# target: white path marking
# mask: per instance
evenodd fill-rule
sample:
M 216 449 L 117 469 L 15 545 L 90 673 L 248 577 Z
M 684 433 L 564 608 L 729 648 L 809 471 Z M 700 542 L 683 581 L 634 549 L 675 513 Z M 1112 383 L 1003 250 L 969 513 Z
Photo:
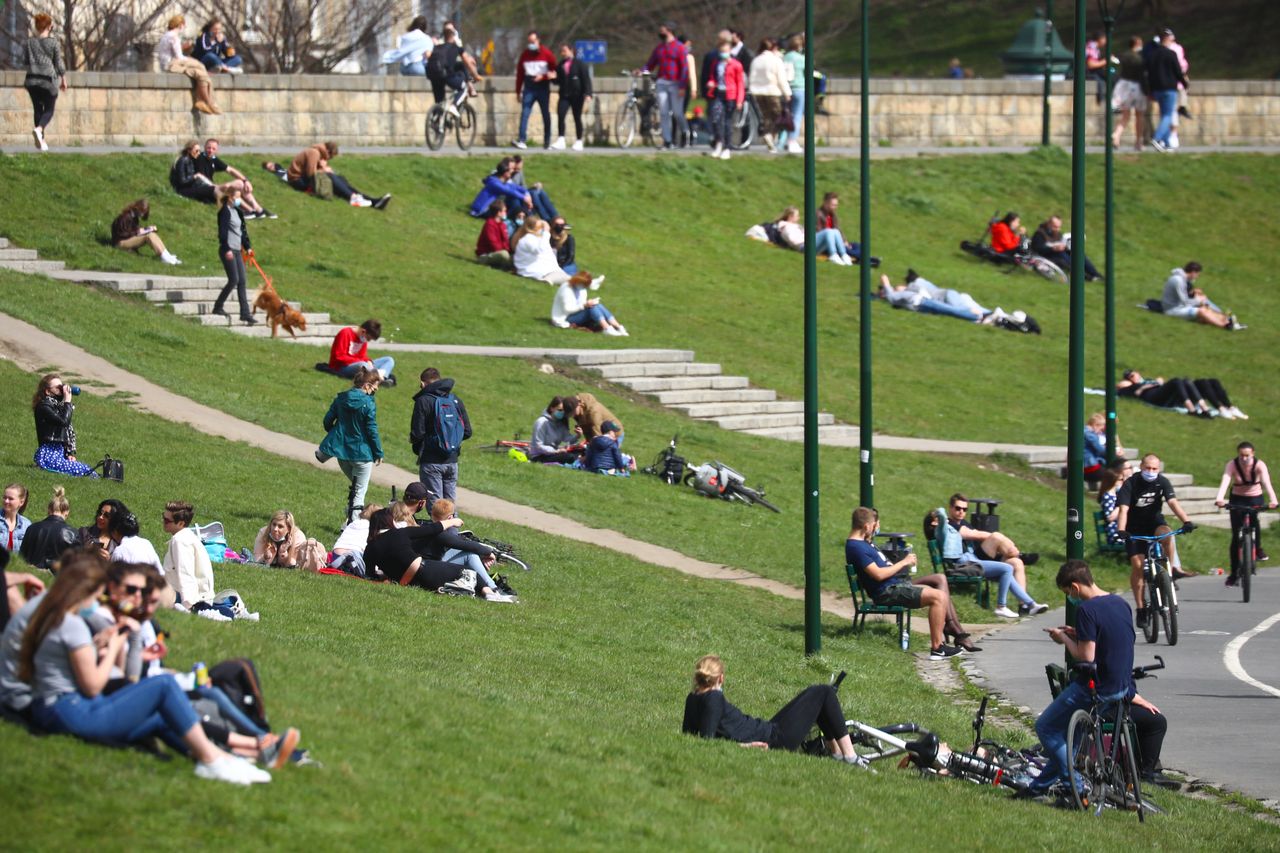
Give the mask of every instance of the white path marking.
M 1267 630 L 1280 621 L 1280 613 L 1276 613 L 1253 628 L 1239 635 L 1226 646 L 1223 657 L 1226 668 L 1237 679 L 1275 697 L 1280 698 L 1280 689 L 1266 684 L 1251 677 L 1240 663 L 1240 651 L 1249 640 Z

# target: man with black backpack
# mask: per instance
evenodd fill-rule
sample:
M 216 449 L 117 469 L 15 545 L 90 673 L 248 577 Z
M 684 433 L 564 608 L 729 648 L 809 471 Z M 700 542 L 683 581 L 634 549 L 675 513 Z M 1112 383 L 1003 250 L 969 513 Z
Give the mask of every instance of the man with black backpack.
M 418 458 L 420 480 L 435 495 L 455 501 L 459 453 L 462 442 L 471 437 L 472 429 L 464 404 L 452 392 L 455 382 L 452 378 L 442 379 L 438 369 L 429 366 L 420 376 L 421 390 L 415 395 L 410 432 L 411 446 Z

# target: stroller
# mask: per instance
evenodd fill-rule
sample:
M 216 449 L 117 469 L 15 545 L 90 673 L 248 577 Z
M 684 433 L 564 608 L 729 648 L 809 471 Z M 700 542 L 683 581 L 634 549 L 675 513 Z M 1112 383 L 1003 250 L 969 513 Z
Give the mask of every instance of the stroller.
M 988 221 L 984 232 L 976 242 L 965 240 L 960 243 L 960 249 L 982 260 L 1001 266 L 1008 266 L 1007 273 L 1020 268 L 1034 272 L 1049 280 L 1064 284 L 1068 282 L 1068 277 L 1065 271 L 1055 263 L 1030 251 L 1029 241 L 1024 238 L 1020 247 L 1010 254 L 998 253 L 990 247 L 990 234 L 993 225 L 1002 218 L 997 210 Z

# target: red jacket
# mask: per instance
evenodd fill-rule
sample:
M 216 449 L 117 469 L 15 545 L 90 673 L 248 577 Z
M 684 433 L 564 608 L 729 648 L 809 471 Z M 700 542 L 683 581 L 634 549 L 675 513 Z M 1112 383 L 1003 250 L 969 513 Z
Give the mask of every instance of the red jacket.
M 491 217 L 486 219 L 478 240 L 475 252 L 477 257 L 500 251 L 509 251 L 507 228 L 501 219 Z
M 540 45 L 537 51 L 525 49 L 518 58 L 516 74 L 516 93 L 518 97 L 521 93 L 527 76 L 550 74 L 550 78 L 541 82 L 547 86 L 556 75 L 556 57 L 544 46 Z
M 337 334 L 331 347 L 329 363 L 330 369 L 337 371 L 350 364 L 368 361 L 367 355 L 368 343 L 360 339 L 360 329 L 353 327 L 345 327 Z
M 991 228 L 991 247 L 995 252 L 1005 253 L 1021 246 L 1021 238 L 1005 223 L 1001 221 L 993 224 Z
M 737 108 L 741 108 L 745 100 L 744 71 L 742 65 L 737 59 L 731 57 L 726 61 L 725 78 L 725 93 L 727 100 L 734 103 Z M 716 86 L 716 75 L 714 69 L 708 75 L 706 96 L 709 100 L 713 100 L 717 97 Z

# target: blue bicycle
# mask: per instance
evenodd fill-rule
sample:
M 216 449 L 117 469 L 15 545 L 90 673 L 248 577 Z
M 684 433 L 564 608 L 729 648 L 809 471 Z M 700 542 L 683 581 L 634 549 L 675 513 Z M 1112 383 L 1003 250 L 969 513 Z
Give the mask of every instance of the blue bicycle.
M 1144 604 L 1147 614 L 1147 620 L 1143 628 L 1144 637 L 1148 643 L 1156 643 L 1162 626 L 1169 646 L 1176 645 L 1178 634 L 1177 614 L 1178 610 L 1176 590 L 1173 583 L 1171 566 L 1160 540 L 1190 532 L 1192 528 L 1185 527 L 1155 536 L 1129 535 L 1132 540 L 1147 542 L 1147 552 L 1143 562 L 1144 594 Z

